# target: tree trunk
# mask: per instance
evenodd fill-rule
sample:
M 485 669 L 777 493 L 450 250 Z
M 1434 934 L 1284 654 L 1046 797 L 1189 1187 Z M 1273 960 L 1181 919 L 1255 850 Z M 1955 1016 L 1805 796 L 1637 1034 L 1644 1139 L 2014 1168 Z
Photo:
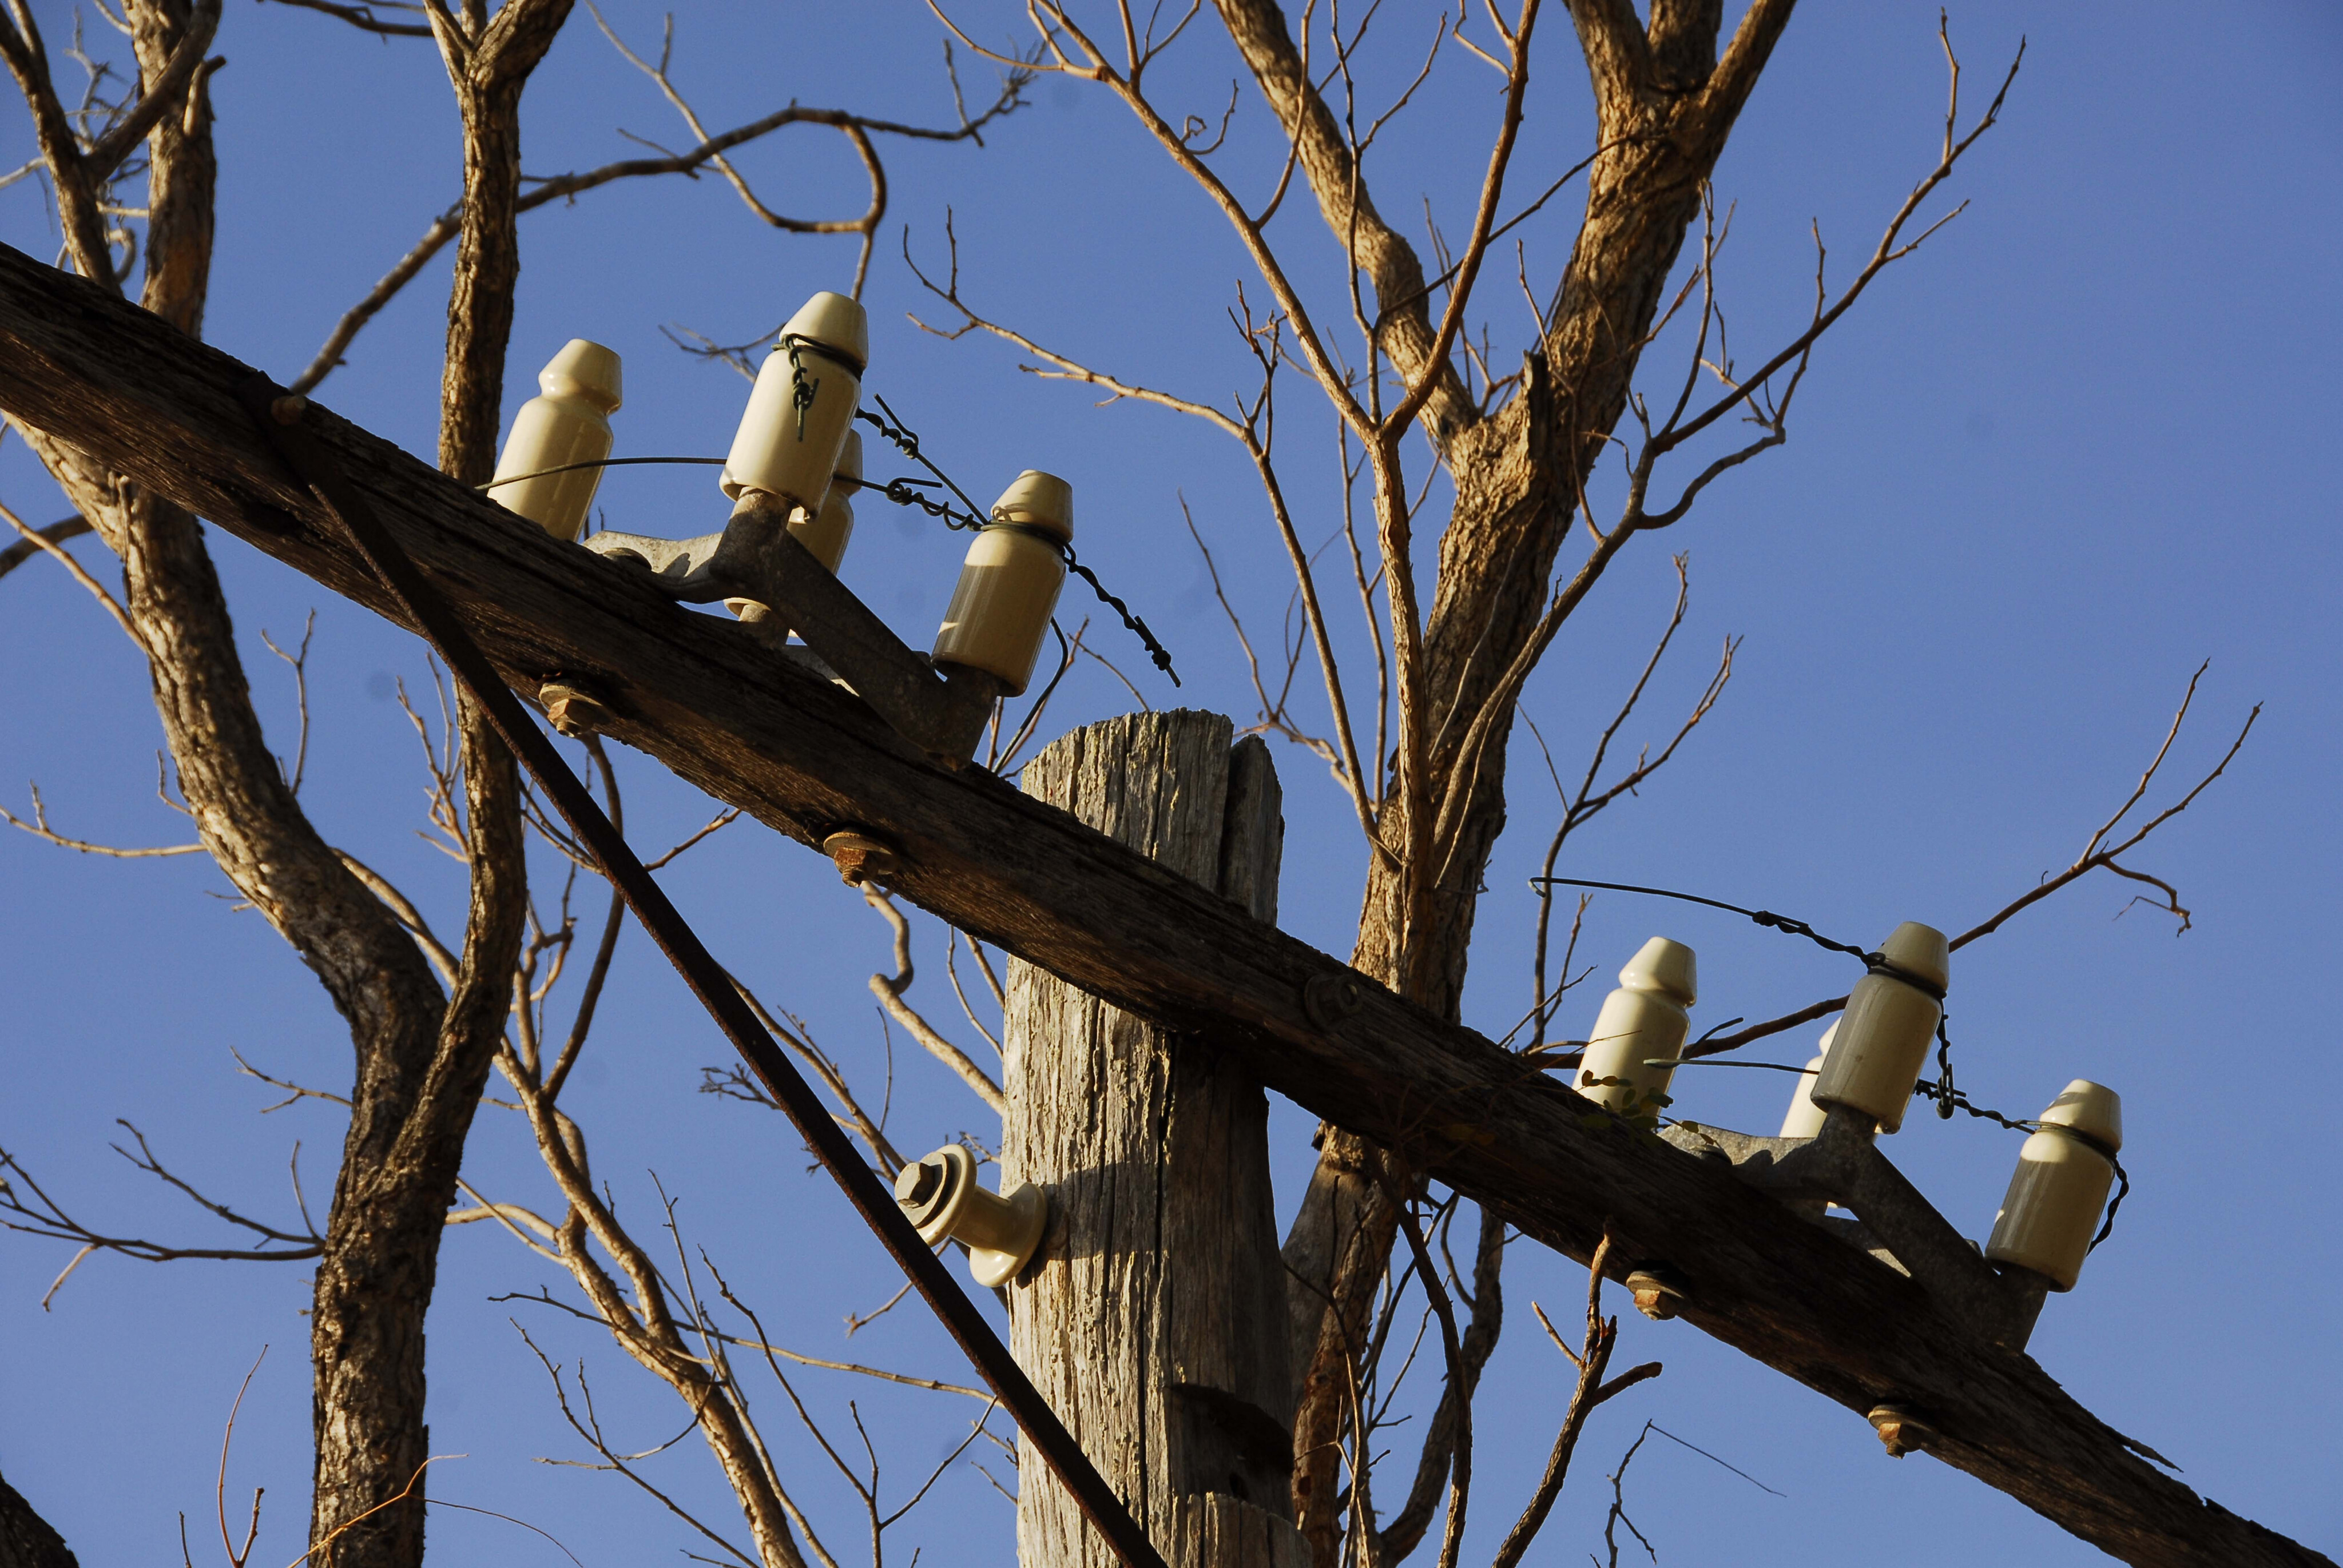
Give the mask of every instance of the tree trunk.
M 1265 1096 L 1232 1061 L 1120 1011 L 1029 965 L 1012 963 L 1009 983 L 1003 1181 L 1031 1181 L 1050 1194 L 1052 1216 L 1040 1259 L 1011 1289 L 1012 1350 L 1174 1568 L 1282 1568 L 1302 1562 L 1288 1504 L 1292 1413 L 1285 1299 L 1268 1164 Z M 1265 746 L 1254 738 L 1230 748 L 1231 721 L 1214 714 L 1182 711 L 1126 716 L 1071 733 L 1024 770 L 1024 789 L 1273 921 L 1282 829 L 1279 786 Z M 1106 1568 L 1111 1560 L 1062 1490 L 1038 1462 L 1021 1466 L 1018 1557 L 1024 1568 Z
M 1417 258 L 1379 218 L 1332 116 L 1314 92 L 1272 0 L 1218 0 L 1232 37 L 1291 136 L 1330 227 L 1373 283 L 1394 367 L 1412 381 L 1434 378 L 1421 420 L 1453 477 L 1456 490 L 1423 642 L 1425 752 L 1401 759 L 1441 794 L 1454 779 L 1463 804 L 1452 844 L 1441 848 L 1420 916 L 1409 908 L 1409 869 L 1371 855 L 1353 965 L 1437 1014 L 1457 1019 L 1479 892 L 1505 818 L 1504 778 L 1516 660 L 1529 649 L 1557 594 L 1552 573 L 1594 466 L 1623 414 L 1645 340 L 1711 170 L 1792 9 L 1792 0 L 1767 0 L 1746 9 L 1723 60 L 1716 50 L 1725 9 L 1714 0 L 1653 0 L 1645 25 L 1632 6 L 1609 1 L 1570 4 L 1594 91 L 1600 150 L 1588 171 L 1586 214 L 1536 351 L 1524 359 L 1522 395 L 1482 417 L 1453 391 L 1453 367 L 1422 362 L 1432 338 Z M 1293 1487 L 1299 1513 L 1323 1565 L 1333 1561 L 1340 1496 L 1334 1460 L 1356 1346 L 1397 1232 L 1388 1192 L 1413 1191 L 1417 1175 L 1357 1135 L 1324 1128 L 1320 1165 L 1286 1251 L 1307 1287 L 1297 1292 L 1293 1372 L 1302 1380 Z M 1598 544 L 1575 576 L 1582 593 L 1636 530 L 1622 523 Z M 1408 841 L 1406 793 L 1394 789 L 1377 824 L 1386 844 Z M 1313 1331 L 1302 1298 L 1331 1302 Z

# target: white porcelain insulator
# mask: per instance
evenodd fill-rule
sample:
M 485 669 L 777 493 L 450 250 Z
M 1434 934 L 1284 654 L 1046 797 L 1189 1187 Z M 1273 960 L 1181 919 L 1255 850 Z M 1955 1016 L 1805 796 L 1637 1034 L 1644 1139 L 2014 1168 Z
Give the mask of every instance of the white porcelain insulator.
M 1654 937 L 1620 972 L 1621 986 L 1607 995 L 1594 1026 L 1572 1087 L 1590 1100 L 1624 1116 L 1649 1116 L 1661 1110 L 1690 1028 L 1687 1010 L 1697 1000 L 1694 950 L 1664 938 Z
M 859 303 L 827 292 L 814 297 L 784 327 L 779 346 L 761 367 L 724 467 L 719 484 L 727 498 L 737 499 L 745 489 L 760 489 L 818 515 L 859 405 L 860 386 L 868 354 L 867 319 Z M 804 405 L 799 405 L 799 385 L 806 388 Z
M 539 374 L 540 395 L 527 401 L 516 414 L 494 477 L 537 476 L 491 487 L 486 494 L 503 507 L 538 524 L 555 538 L 574 541 L 583 527 L 602 473 L 599 467 L 571 467 L 562 474 L 543 471 L 572 465 L 599 463 L 609 456 L 614 440 L 608 416 L 622 403 L 621 362 L 616 351 L 582 338 L 570 340 Z
M 1032 1259 L 1046 1230 L 1049 1207 L 1046 1195 L 1028 1182 L 996 1194 L 980 1186 L 976 1161 L 964 1146 L 954 1144 L 903 1168 L 895 1185 L 898 1202 L 913 1220 L 922 1240 L 932 1246 L 952 1238 L 969 1247 L 970 1272 L 984 1287 L 998 1287 L 1015 1276 Z M 941 1178 L 941 1194 L 923 1193 L 921 1188 Z
M 1870 1115 L 1884 1133 L 1898 1131 L 1943 1011 L 1941 1000 L 1890 973 L 1868 972 L 1853 989 L 1836 1029 L 1835 1042 L 1810 1097 L 1821 1106 L 1845 1105 Z M 1881 952 L 1893 966 L 1942 988 L 1948 980 L 1948 947 L 1941 931 L 1916 922 L 1905 922 L 1882 945 Z
M 1071 486 L 1057 477 L 1029 469 L 1009 487 L 992 510 L 993 522 L 971 544 L 932 651 L 935 661 L 986 670 L 1002 681 L 1010 696 L 1021 695 L 1030 684 L 1066 573 L 1064 558 L 1041 534 L 1069 543 L 1072 534 Z
M 857 487 L 850 483 L 838 483 L 837 479 L 860 480 L 862 477 L 863 444 L 859 431 L 848 430 L 830 488 L 817 511 L 797 508 L 788 525 L 788 531 L 834 575 L 838 572 L 854 528 L 853 497 Z
M 2094 1140 L 2115 1149 L 2120 1142 L 2119 1099 L 2114 1091 L 2087 1081 L 2076 1081 L 2045 1115 L 2045 1126 L 2026 1139 L 1986 1249 L 1986 1257 L 1995 1263 L 2026 1268 L 2048 1279 L 2056 1291 L 2070 1291 L 2077 1283 L 2115 1177 L 2113 1162 L 2091 1144 Z M 2063 1111 L 2083 1127 L 2083 1136 L 2056 1120 Z M 2112 1130 L 2113 1139 L 2098 1136 Z
M 1838 1026 L 1835 1021 L 1819 1040 L 1816 1055 L 1806 1064 L 1805 1070 L 1796 1080 L 1779 1134 L 1784 1139 L 1809 1139 L 1819 1135 L 1826 1116 L 1826 1109 L 1814 1102 L 1811 1093 L 1825 1063 Z

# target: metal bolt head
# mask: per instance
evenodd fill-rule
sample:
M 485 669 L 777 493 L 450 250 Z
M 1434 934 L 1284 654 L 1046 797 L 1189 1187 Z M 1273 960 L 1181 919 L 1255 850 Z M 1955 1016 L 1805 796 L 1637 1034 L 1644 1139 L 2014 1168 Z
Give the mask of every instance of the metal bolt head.
M 915 1225 L 926 1222 L 950 1194 L 951 1172 L 946 1161 L 932 1158 L 903 1166 L 895 1183 L 895 1194 L 899 1206 L 910 1216 Z
M 540 686 L 538 697 L 550 724 L 564 737 L 576 738 L 605 729 L 616 717 L 603 702 L 587 691 L 563 682 L 550 681 Z
M 822 848 L 837 865 L 842 880 L 851 886 L 890 878 L 900 866 L 895 848 L 875 836 L 859 829 L 847 829 L 831 833 L 823 839 Z
M 1304 1015 L 1319 1029 L 1332 1029 L 1359 1011 L 1366 1000 L 1360 982 L 1353 975 L 1324 972 L 1312 975 L 1302 989 Z
M 1926 1422 L 1906 1408 L 1892 1404 L 1882 1404 L 1873 1408 L 1867 1414 L 1890 1457 L 1900 1458 L 1916 1450 L 1926 1450 L 1935 1444 L 1938 1434 Z
M 1677 1316 L 1685 1299 L 1684 1290 L 1672 1276 L 1654 1270 L 1637 1270 L 1629 1274 L 1624 1282 L 1633 1294 L 1637 1310 L 1646 1317 L 1657 1321 L 1672 1320 Z

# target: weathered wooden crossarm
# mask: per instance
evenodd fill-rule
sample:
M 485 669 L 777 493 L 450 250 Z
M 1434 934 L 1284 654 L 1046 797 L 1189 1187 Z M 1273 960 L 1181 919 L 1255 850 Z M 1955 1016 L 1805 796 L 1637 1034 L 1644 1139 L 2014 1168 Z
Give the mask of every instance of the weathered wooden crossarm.
M 1121 1007 L 1239 1054 L 1264 1083 L 1321 1116 L 1413 1153 L 1435 1174 L 1546 1244 L 1584 1260 L 1609 1224 L 1616 1272 L 1664 1263 L 1684 1283 L 1684 1319 L 1859 1412 L 1889 1402 L 1918 1413 L 1940 1435 L 1933 1452 L 2129 1563 L 2243 1567 L 2331 1563 L 2325 1557 L 2208 1503 L 2141 1459 L 2024 1355 L 1994 1349 L 1907 1279 L 1704 1161 L 1612 1118 L 1475 1033 L 1429 1016 L 1373 984 L 1343 985 L 1343 966 L 979 769 L 937 767 L 851 697 L 813 677 L 739 626 L 670 603 L 639 570 L 556 540 L 381 439 L 318 409 L 306 421 L 522 694 L 558 676 L 590 681 L 613 712 L 608 733 L 802 843 L 850 826 L 885 837 L 900 849 L 896 888 L 921 907 Z M 97 287 L 0 246 L 0 408 L 163 494 L 338 592 L 380 611 L 386 596 L 265 447 L 234 393 L 251 370 Z

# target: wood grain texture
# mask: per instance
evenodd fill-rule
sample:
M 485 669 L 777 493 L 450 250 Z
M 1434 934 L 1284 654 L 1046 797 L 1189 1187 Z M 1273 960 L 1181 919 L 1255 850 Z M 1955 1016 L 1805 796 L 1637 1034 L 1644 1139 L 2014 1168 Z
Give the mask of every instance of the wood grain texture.
M 1994 1351 L 1906 1280 L 1703 1161 L 1611 1118 L 1488 1041 L 1367 983 L 1357 1012 L 1322 1028 L 1303 1010 L 1303 982 L 1346 970 L 1192 882 L 974 768 L 950 773 L 930 764 L 850 698 L 799 669 L 737 626 L 668 603 L 628 568 L 548 537 L 389 444 L 320 409 L 311 425 L 522 693 L 560 672 L 592 678 L 611 695 L 614 736 L 801 843 L 849 824 L 882 833 L 901 848 L 898 890 L 920 906 L 1117 1006 L 1234 1054 L 1263 1084 L 1321 1116 L 1393 1147 L 1547 1245 L 1585 1260 L 1608 1220 L 1620 1234 L 1614 1271 L 1665 1261 L 1689 1283 L 1684 1320 L 1859 1412 L 1891 1398 L 1926 1412 L 1945 1436 L 1937 1454 L 2123 1559 L 2140 1565 L 2330 1563 L 2328 1559 L 2217 1507 L 2137 1456 L 2027 1357 Z M 363 605 L 381 610 L 384 593 L 266 448 L 233 395 L 248 367 L 94 286 L 0 246 L 0 408 L 77 447 Z M 638 522 L 677 537 L 707 531 L 697 516 Z
M 1232 1559 L 1295 1568 L 1307 1560 L 1287 1519 L 1292 1386 L 1285 1358 L 1286 1311 L 1268 1157 L 1265 1096 L 1239 1061 L 1109 1005 L 1031 964 L 1016 961 L 1008 974 L 1007 1093 L 1002 1181 L 1031 1181 L 1051 1194 L 1051 1220 L 1041 1255 L 1011 1291 L 1013 1353 L 1175 1568 L 1206 1568 Z M 1023 770 L 1023 789 L 1266 920 L 1273 920 L 1282 824 L 1274 768 L 1257 737 L 1232 749 L 1228 719 L 1185 710 L 1112 719 L 1061 737 Z M 1064 1491 L 1037 1464 L 1020 1465 L 1019 1561 L 1023 1568 L 1110 1568 L 1111 1559 Z
M 58 1532 L 38 1514 L 26 1501 L 4 1480 L 0 1478 L 0 1568 L 78 1568 L 77 1561 Z M 1252 1559 L 1236 1559 L 1250 1564 Z

